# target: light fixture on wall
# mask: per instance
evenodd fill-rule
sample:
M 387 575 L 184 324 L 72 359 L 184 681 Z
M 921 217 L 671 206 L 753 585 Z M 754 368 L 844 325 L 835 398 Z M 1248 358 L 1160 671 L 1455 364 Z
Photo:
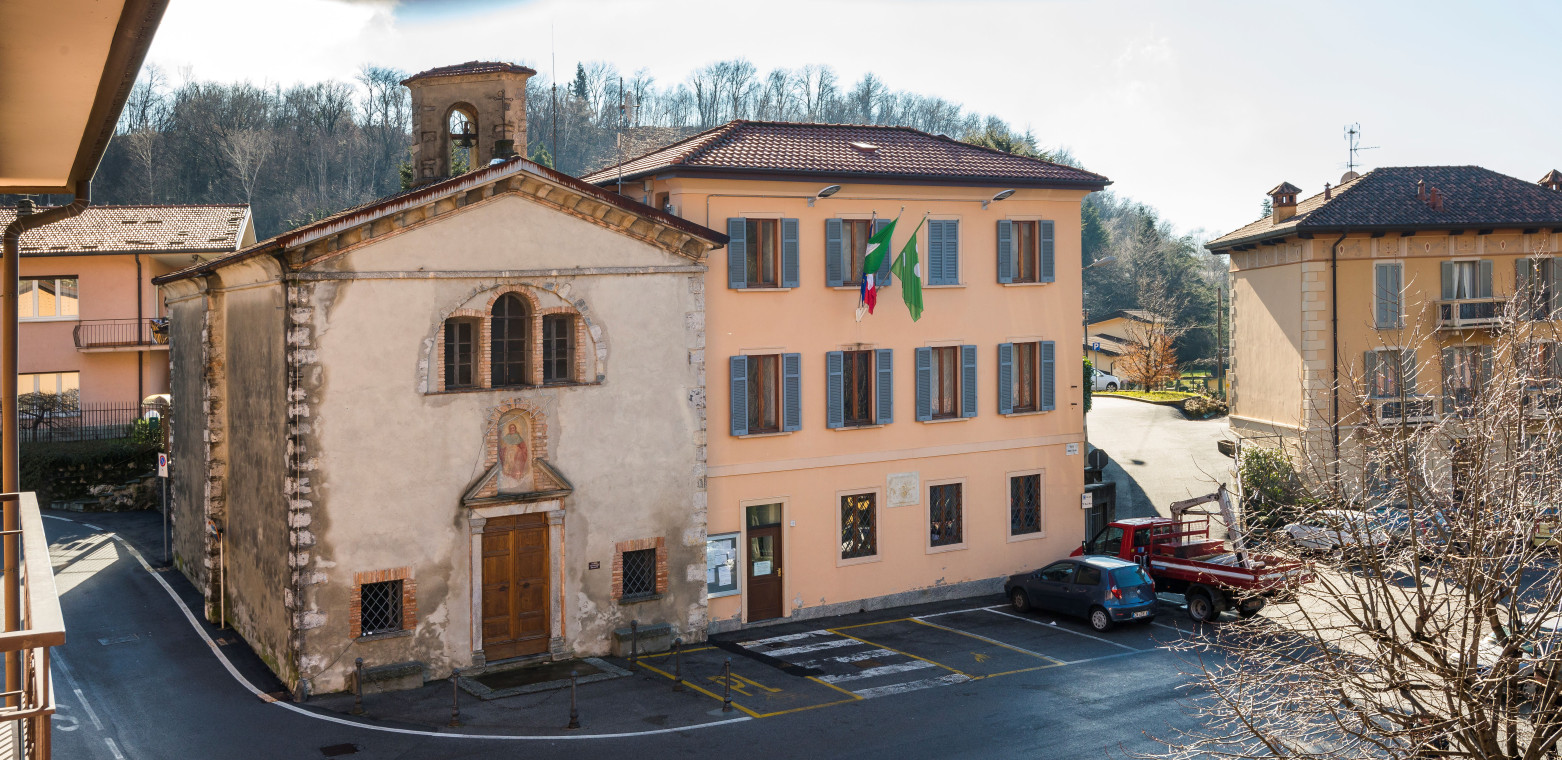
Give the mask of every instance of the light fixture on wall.
M 990 200 L 982 202 L 982 209 L 985 210 L 989 208 L 990 203 L 1004 200 L 1013 195 L 1017 191 L 1014 189 L 1006 189 L 995 194 Z
M 842 185 L 830 185 L 819 190 L 816 196 L 808 199 L 807 205 L 811 207 L 814 206 L 816 199 L 830 197 L 842 189 Z

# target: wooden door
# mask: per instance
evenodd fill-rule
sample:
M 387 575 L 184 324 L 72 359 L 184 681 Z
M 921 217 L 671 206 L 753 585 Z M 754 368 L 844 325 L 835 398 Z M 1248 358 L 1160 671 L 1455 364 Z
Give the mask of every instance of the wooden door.
M 749 528 L 747 532 L 746 573 L 747 581 L 748 618 L 750 622 L 782 617 L 782 574 L 781 527 L 777 525 L 757 528 Z
M 488 519 L 482 535 L 483 559 L 482 622 L 484 656 L 490 662 L 520 656 L 539 654 L 547 651 L 551 635 L 549 573 L 546 517 L 540 513 Z

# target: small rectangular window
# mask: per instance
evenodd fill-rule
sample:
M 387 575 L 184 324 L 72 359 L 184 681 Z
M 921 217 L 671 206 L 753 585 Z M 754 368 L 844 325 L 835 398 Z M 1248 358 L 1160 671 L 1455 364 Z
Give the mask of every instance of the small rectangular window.
M 873 401 L 874 373 L 873 368 L 873 350 L 843 352 L 843 392 L 844 426 L 861 426 L 874 424 Z
M 863 276 L 863 264 L 867 251 L 868 243 L 873 231 L 873 222 L 869 220 L 842 220 L 842 245 L 849 263 L 847 284 L 856 285 L 861 283 Z
M 1021 535 L 1041 532 L 1041 474 L 1030 474 L 1010 477 L 1010 505 L 1011 535 Z
M 877 555 L 876 540 L 876 493 L 864 493 L 841 496 L 841 559 L 845 560 Z
M 772 433 L 781 431 L 780 395 L 780 355 L 766 355 L 752 355 L 748 357 L 748 434 Z
M 1013 412 L 1032 412 L 1039 410 L 1039 347 L 1037 342 L 1014 343 L 1013 366 Z
M 656 592 L 656 550 L 652 548 L 624 552 L 622 562 L 622 589 L 621 598 L 650 595 Z
M 1014 282 L 1038 282 L 1039 265 L 1037 221 L 1014 221 L 1013 228 L 1015 247 Z
M 1077 571 L 1073 582 L 1077 585 L 1092 587 L 1097 586 L 1101 583 L 1102 575 L 1101 570 L 1096 567 L 1088 565 L 1080 565 Z
M 474 337 L 477 325 L 470 321 L 450 320 L 445 323 L 445 388 L 471 387 L 475 385 L 475 352 Z
M 48 277 L 44 278 L 23 278 L 19 280 L 18 301 L 18 319 L 55 319 L 79 316 L 79 280 L 74 277 Z
M 929 497 L 930 546 L 935 547 L 957 545 L 963 543 L 962 485 L 958 483 L 929 486 Z
M 402 600 L 403 596 L 403 580 L 392 580 L 383 582 L 362 584 L 360 588 L 360 635 L 370 635 L 398 631 L 403 629 Z
M 1402 380 L 1402 364 L 1401 351 L 1396 349 L 1378 350 L 1369 378 L 1369 395 L 1374 398 L 1396 398 L 1400 396 Z
M 567 314 L 550 314 L 543 317 L 543 370 L 545 383 L 564 383 L 573 381 L 574 360 L 573 349 L 574 317 Z
M 778 287 L 780 282 L 779 269 L 781 251 L 779 219 L 746 219 L 746 265 L 747 287 Z
M 932 419 L 945 419 L 958 417 L 960 413 L 960 394 L 959 379 L 961 371 L 959 346 L 934 347 L 931 351 L 932 366 L 930 391 L 931 415 Z

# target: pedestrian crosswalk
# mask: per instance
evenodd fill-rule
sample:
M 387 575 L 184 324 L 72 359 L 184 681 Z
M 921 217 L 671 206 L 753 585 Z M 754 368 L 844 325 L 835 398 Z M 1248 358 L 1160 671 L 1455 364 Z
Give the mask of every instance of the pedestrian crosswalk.
M 971 681 L 971 677 L 940 664 L 833 631 L 824 629 L 738 642 L 740 646 L 756 654 L 782 660 L 807 672 L 819 681 L 862 698 L 870 698 Z

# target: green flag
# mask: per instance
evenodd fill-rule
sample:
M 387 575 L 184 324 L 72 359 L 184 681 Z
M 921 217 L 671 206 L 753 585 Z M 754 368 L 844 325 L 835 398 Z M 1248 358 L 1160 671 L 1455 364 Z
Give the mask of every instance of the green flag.
M 917 245 L 917 234 L 923 226 L 920 222 L 890 268 L 891 272 L 900 280 L 903 299 L 914 322 L 918 320 L 923 310 L 922 284 Z
M 862 272 L 874 274 L 878 273 L 888 253 L 898 217 L 894 219 L 872 235 L 867 243 Z

